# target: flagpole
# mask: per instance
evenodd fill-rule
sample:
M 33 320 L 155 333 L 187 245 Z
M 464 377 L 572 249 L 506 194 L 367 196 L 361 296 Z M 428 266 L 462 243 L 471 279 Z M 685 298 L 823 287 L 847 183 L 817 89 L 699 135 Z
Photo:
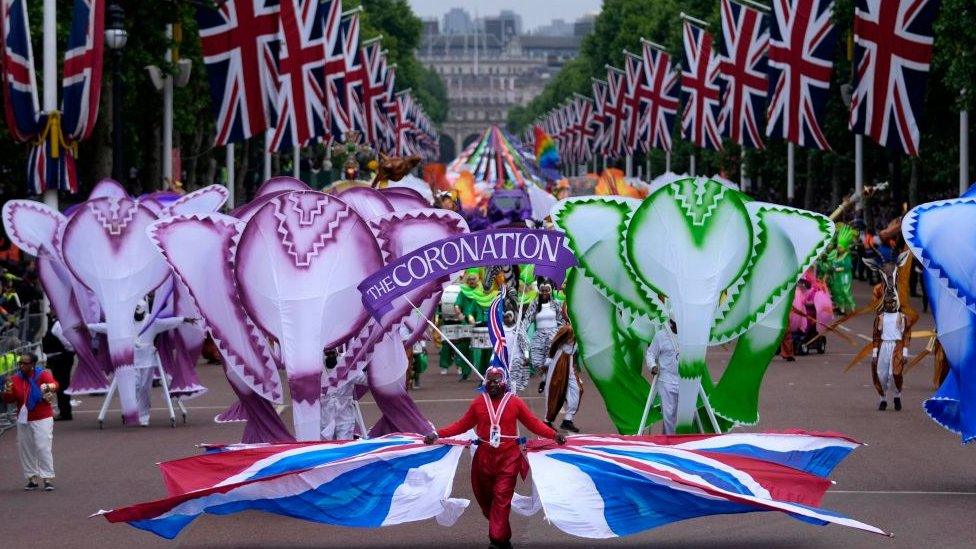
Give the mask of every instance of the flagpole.
M 625 158 L 625 172 L 627 177 L 633 177 L 633 154 L 628 153 Z
M 968 188 L 969 184 L 969 137 L 968 110 L 961 110 L 959 116 L 959 163 L 959 189 L 960 195 L 964 194 Z
M 228 197 L 227 200 L 227 209 L 230 210 L 234 209 L 235 205 L 235 179 L 234 150 L 235 148 L 234 143 L 228 143 L 225 147 L 225 155 Z
M 690 171 L 689 175 L 693 177 L 696 176 L 696 157 L 694 153 L 690 155 L 689 171 Z
M 860 134 L 855 134 L 855 196 L 860 199 L 864 189 L 863 174 L 863 136 Z
M 173 76 L 167 72 L 163 82 L 163 182 L 164 186 L 163 190 L 167 190 L 165 186 L 174 184 L 173 172 Z M 172 45 L 166 51 L 165 57 L 168 64 L 172 65 L 174 59 Z M 173 24 L 166 24 L 166 36 L 168 40 L 172 41 L 173 35 Z
M 646 154 L 646 167 L 645 171 L 646 175 L 646 181 L 650 181 L 652 178 L 651 171 L 652 167 L 651 158 L 651 154 L 649 149 Z
M 795 197 L 795 155 L 794 144 L 788 141 L 787 146 L 787 205 L 792 205 Z
M 263 180 L 266 181 L 270 179 L 272 174 L 270 143 L 272 139 L 271 128 L 265 131 L 264 137 L 263 160 Z
M 671 153 L 670 151 L 666 151 L 665 156 L 665 171 L 667 172 L 671 172 Z
M 44 0 L 43 9 L 43 73 L 44 83 L 42 108 L 45 113 L 51 114 L 57 111 L 57 92 L 59 82 L 57 78 L 56 15 L 56 0 Z M 53 188 L 49 188 L 48 182 L 45 181 L 44 203 L 56 211 L 59 207 L 58 182 L 54 182 Z M 51 139 L 60 139 L 57 135 Z
M 301 152 L 301 148 L 296 144 L 293 154 L 293 177 L 296 179 L 300 179 L 300 170 Z

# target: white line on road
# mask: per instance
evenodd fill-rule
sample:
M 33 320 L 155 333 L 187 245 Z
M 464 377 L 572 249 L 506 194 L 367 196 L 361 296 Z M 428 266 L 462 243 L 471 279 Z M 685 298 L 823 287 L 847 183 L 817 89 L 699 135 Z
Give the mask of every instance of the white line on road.
M 882 495 L 938 495 L 961 496 L 976 496 L 976 492 L 960 492 L 938 491 L 893 491 L 871 490 L 829 490 L 826 494 L 859 494 Z

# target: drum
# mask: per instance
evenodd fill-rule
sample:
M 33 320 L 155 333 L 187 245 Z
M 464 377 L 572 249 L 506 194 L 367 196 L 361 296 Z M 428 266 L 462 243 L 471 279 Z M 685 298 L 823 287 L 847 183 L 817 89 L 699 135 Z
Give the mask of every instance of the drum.
M 461 335 L 463 330 L 466 326 L 458 324 L 446 324 L 439 327 L 445 337 L 453 341 L 465 336 Z
M 471 347 L 479 349 L 488 349 L 492 348 L 487 327 L 475 327 L 472 329 L 471 342 Z
M 453 284 L 445 287 L 441 294 L 440 307 L 441 316 L 447 321 L 452 321 L 457 322 L 462 320 L 461 315 L 457 313 L 457 309 L 455 305 L 457 299 L 460 292 L 460 285 Z

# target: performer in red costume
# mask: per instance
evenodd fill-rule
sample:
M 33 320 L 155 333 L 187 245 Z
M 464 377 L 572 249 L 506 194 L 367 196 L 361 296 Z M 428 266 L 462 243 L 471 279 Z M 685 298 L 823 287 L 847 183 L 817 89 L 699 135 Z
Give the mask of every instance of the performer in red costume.
M 485 392 L 474 398 L 464 415 L 456 422 L 427 435 L 424 442 L 431 445 L 440 437 L 453 437 L 474 428 L 479 439 L 471 468 L 471 479 L 473 491 L 485 517 L 489 519 L 489 532 L 490 548 L 511 548 L 511 531 L 509 517 L 517 477 L 520 473 L 524 480 L 528 470 L 528 463 L 519 444 L 516 421 L 520 422 L 540 437 L 551 438 L 560 444 L 565 443 L 565 437 L 536 418 L 526 404 L 516 395 L 508 391 L 507 373 L 503 368 L 491 367 L 485 372 Z

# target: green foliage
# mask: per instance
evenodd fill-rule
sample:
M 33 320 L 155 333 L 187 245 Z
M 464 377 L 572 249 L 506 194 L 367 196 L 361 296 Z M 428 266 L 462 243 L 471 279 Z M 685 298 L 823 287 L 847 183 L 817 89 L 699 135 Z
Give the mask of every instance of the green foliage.
M 623 67 L 623 49 L 639 53 L 641 36 L 665 46 L 676 61 L 682 57 L 680 12 L 705 20 L 717 40 L 720 33 L 720 2 L 713 0 L 604 0 L 602 10 L 595 22 L 593 32 L 584 39 L 579 56 L 565 65 L 540 94 L 526 106 L 512 109 L 507 123 L 511 131 L 519 132 L 576 93 L 592 96 L 591 77 L 606 79 L 606 64 Z M 958 174 L 958 110 L 976 105 L 976 4 L 971 0 L 942 0 L 940 12 L 935 24 L 935 41 L 932 65 L 921 122 L 920 197 L 954 193 Z M 797 198 L 803 196 L 803 186 L 807 185 L 806 154 L 815 155 L 809 184 L 818 187 L 812 196 L 819 202 L 829 200 L 832 165 L 839 163 L 839 192 L 846 195 L 853 186 L 853 139 L 848 127 L 848 110 L 840 94 L 841 85 L 851 82 L 851 61 L 848 57 L 848 41 L 852 31 L 854 0 L 836 0 L 834 19 L 839 33 L 829 99 L 821 123 L 834 152 L 825 154 L 796 147 Z M 732 179 L 739 179 L 743 154 L 737 145 L 726 141 L 724 152 L 702 151 L 681 139 L 679 126 L 673 135 L 672 170 L 680 172 L 688 169 L 690 156 L 695 154 L 698 174 L 723 172 Z M 764 198 L 785 198 L 786 164 L 786 144 L 780 139 L 767 141 L 767 150 L 747 151 L 744 157 L 753 180 L 762 179 Z M 865 138 L 865 179 L 867 183 L 892 180 L 896 173 L 906 187 L 911 164 Z M 663 172 L 664 156 L 662 151 L 651 151 L 652 174 Z M 903 188 L 895 190 L 897 200 L 906 198 Z M 634 165 L 642 165 L 647 158 L 637 157 Z

